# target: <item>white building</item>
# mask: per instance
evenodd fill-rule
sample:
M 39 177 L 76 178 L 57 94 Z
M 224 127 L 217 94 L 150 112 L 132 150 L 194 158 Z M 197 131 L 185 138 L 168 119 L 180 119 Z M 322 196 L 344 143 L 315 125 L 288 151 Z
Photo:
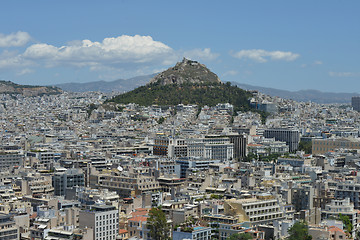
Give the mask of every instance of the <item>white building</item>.
M 115 239 L 118 234 L 118 228 L 119 220 L 118 211 L 115 206 L 101 205 L 94 205 L 88 210 L 80 211 L 79 218 L 79 228 L 93 228 L 93 239 L 98 240 L 111 240 Z
M 355 237 L 355 233 L 359 226 L 358 222 L 359 216 L 358 211 L 354 209 L 354 204 L 350 202 L 350 198 L 346 198 L 342 200 L 332 200 L 331 203 L 326 205 L 324 210 L 322 212 L 322 219 L 331 219 L 335 218 L 335 219 L 339 218 L 339 215 L 348 216 L 354 228 L 353 227 L 354 230 L 352 234 L 354 238 Z

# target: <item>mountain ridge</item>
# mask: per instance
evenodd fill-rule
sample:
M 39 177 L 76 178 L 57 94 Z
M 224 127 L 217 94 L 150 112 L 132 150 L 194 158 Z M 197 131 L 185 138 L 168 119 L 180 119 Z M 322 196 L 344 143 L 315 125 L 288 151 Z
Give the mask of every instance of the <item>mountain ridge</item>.
M 291 99 L 297 101 L 307 102 L 310 101 L 322 104 L 332 104 L 336 103 L 345 104 L 351 104 L 351 97 L 356 96 L 360 96 L 360 93 L 343 93 L 325 92 L 318 90 L 311 89 L 294 91 L 283 90 L 274 88 L 263 87 L 240 83 L 236 82 L 231 83 L 235 85 L 246 90 L 255 90 L 268 95 L 272 96 L 276 96 L 287 99 Z
M 60 88 L 52 86 L 45 86 L 25 85 L 17 84 L 13 82 L 4 80 L 0 80 L 0 93 L 3 94 L 19 94 L 32 97 L 32 96 L 49 95 L 53 95 L 60 94 L 63 92 Z
M 249 90 L 256 90 L 268 95 L 272 96 L 276 96 L 287 99 L 293 99 L 293 100 L 306 102 L 310 101 L 322 104 L 330 104 L 335 103 L 346 104 L 350 104 L 352 96 L 360 96 L 360 93 L 339 93 L 325 92 L 318 90 L 311 89 L 305 90 L 291 91 L 280 89 L 265 87 L 251 85 L 232 81 L 231 83 L 244 89 Z M 87 91 L 114 92 L 126 92 L 134 89 L 139 86 L 149 84 L 149 81 L 158 74 L 152 74 L 148 75 L 134 77 L 129 79 L 120 79 L 112 81 L 99 81 L 84 83 L 74 83 L 56 84 L 55 86 L 59 87 L 65 91 L 82 92 Z M 118 86 L 122 84 L 124 86 Z
M 56 84 L 55 86 L 60 88 L 65 91 L 78 92 L 94 91 L 107 92 L 126 92 L 132 90 L 138 86 L 141 86 L 147 84 L 149 80 L 157 74 L 149 74 L 151 75 L 137 76 L 132 78 L 126 79 L 119 79 L 112 81 L 105 81 L 103 80 L 84 83 L 68 83 Z

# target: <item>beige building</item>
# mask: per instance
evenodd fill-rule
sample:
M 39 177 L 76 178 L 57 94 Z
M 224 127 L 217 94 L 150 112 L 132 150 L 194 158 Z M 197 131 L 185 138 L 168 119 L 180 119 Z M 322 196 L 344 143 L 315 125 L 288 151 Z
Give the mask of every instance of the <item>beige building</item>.
M 90 176 L 90 186 L 93 188 L 105 188 L 118 193 L 120 197 L 129 197 L 133 196 L 140 195 L 145 192 L 158 191 L 160 188 L 159 182 L 152 176 L 148 176 L 140 174 L 135 173 L 131 173 L 123 174 L 119 172 L 109 172 L 111 173 L 98 174 Z
M 280 207 L 278 200 L 274 196 L 270 195 L 259 195 L 253 198 L 243 199 L 232 199 L 224 201 L 224 211 L 225 215 L 229 215 L 238 217 L 239 222 L 243 222 L 247 221 L 256 224 L 271 222 L 275 220 L 279 220 L 284 218 L 284 214 Z
M 313 139 L 312 142 L 312 153 L 313 155 L 326 153 L 330 151 L 334 151 L 338 149 L 360 149 L 360 139 L 352 138 L 341 138 L 335 139 L 332 138 L 328 139 Z
M 21 187 L 22 194 L 27 195 L 33 195 L 50 194 L 54 192 L 54 189 L 52 185 L 52 181 L 51 176 L 42 175 L 39 173 L 29 173 L 29 174 L 21 179 L 17 180 L 16 184 Z

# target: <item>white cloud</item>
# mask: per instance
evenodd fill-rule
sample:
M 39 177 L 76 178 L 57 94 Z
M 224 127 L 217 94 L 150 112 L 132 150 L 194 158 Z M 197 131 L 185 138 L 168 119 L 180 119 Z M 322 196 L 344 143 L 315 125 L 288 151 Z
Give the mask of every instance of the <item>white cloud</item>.
M 37 61 L 42 60 L 50 67 L 63 64 L 68 65 L 72 65 L 81 67 L 86 66 L 109 65 L 117 65 L 125 63 L 141 64 L 142 63 L 160 63 L 165 61 L 173 55 L 173 50 L 168 46 L 163 43 L 154 40 L 149 36 L 140 36 L 138 35 L 132 36 L 123 35 L 115 38 L 106 38 L 101 42 L 93 42 L 89 40 L 83 40 L 80 42 L 72 42 L 70 45 L 58 47 L 43 43 L 39 44 L 35 44 L 27 48 L 23 55 L 25 59 Z
M 24 68 L 26 69 L 23 69 L 16 73 L 17 76 L 20 76 L 32 73 L 35 71 L 33 70 L 28 68 Z
M 329 72 L 329 76 L 334 77 L 359 77 L 360 75 L 360 73 L 356 72 Z
M 189 51 L 185 51 L 183 55 L 184 55 L 184 57 L 194 60 L 200 60 L 207 61 L 214 60 L 220 55 L 216 53 L 212 53 L 210 48 L 206 48 L 204 49 L 194 49 Z
M 210 48 L 187 50 L 174 50 L 169 46 L 159 41 L 155 41 L 151 36 L 143 36 L 137 35 L 133 36 L 123 35 L 118 37 L 106 38 L 101 41 L 81 40 L 70 41 L 62 46 L 57 46 L 46 43 L 38 43 L 28 46 L 22 53 L 5 51 L 0 54 L 0 69 L 4 71 L 10 69 L 18 75 L 30 73 L 31 68 L 45 68 L 67 67 L 86 68 L 91 71 L 96 73 L 100 78 L 109 79 L 114 76 L 119 76 L 125 78 L 143 74 L 150 74 L 169 65 L 173 65 L 176 61 L 180 61 L 185 56 L 197 60 L 214 60 L 220 55 L 212 52 Z
M 10 35 L 0 34 L 0 47 L 16 47 L 23 46 L 31 40 L 31 36 L 26 32 L 25 32 L 17 31 L 19 32 L 8 34 Z
M 259 62 L 263 63 L 268 61 L 269 59 L 272 60 L 276 60 L 293 61 L 299 57 L 301 55 L 294 53 L 290 52 L 276 51 L 268 51 L 261 49 L 252 49 L 248 50 L 242 50 L 238 52 L 232 53 L 230 54 L 234 57 L 240 59 L 250 59 Z
M 314 61 L 313 65 L 322 65 L 324 63 L 322 61 L 316 60 L 318 61 Z
M 5 51 L 0 54 L 0 69 L 6 69 L 23 68 L 29 66 L 33 64 L 31 61 L 23 59 L 23 57 L 16 52 L 14 51 Z

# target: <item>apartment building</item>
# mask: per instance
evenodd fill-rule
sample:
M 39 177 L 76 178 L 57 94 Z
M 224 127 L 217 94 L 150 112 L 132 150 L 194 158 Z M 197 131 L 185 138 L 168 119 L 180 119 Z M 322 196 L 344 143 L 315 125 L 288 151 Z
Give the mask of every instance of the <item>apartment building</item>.
M 338 182 L 336 186 L 334 198 L 335 196 L 335 199 L 344 199 L 349 198 L 352 203 L 354 204 L 354 208 L 356 209 L 360 209 L 360 183 L 359 183 L 352 181 L 346 181 L 344 182 Z
M 90 176 L 90 187 L 97 188 L 105 188 L 118 193 L 120 197 L 127 197 L 139 195 L 145 192 L 157 191 L 161 188 L 158 181 L 154 178 L 156 177 L 146 175 L 133 173 L 123 174 L 119 172 L 110 172 L 112 173 L 96 174 Z
M 140 239 L 151 240 L 150 233 L 149 235 L 149 230 L 147 227 L 147 217 L 145 216 L 135 216 L 133 217 L 128 219 L 128 234 L 130 238 L 135 238 Z
M 79 227 L 84 228 L 88 227 L 93 229 L 93 240 L 113 240 L 117 238 L 119 227 L 119 218 L 118 211 L 115 206 L 101 205 L 92 205 L 89 209 L 80 211 L 79 216 Z
M 64 172 L 55 173 L 53 177 L 52 178 L 52 182 L 54 189 L 54 194 L 57 196 L 62 196 L 66 194 L 66 190 L 75 186 L 84 186 L 84 173 L 79 169 L 69 169 Z
M 52 178 L 49 176 L 39 174 L 41 173 L 37 173 L 35 174 L 29 173 L 29 174 L 22 178 L 16 180 L 16 185 L 20 186 L 22 193 L 26 195 L 33 195 L 46 194 L 53 193 L 54 189 L 52 185 Z
M 348 216 L 350 221 L 353 226 L 354 231 L 352 233 L 354 239 L 355 237 L 355 229 L 358 229 L 359 225 L 359 213 L 358 211 L 354 209 L 354 204 L 350 202 L 350 198 L 346 198 L 342 200 L 332 200 L 331 203 L 326 205 L 324 210 L 321 211 L 321 215 L 322 219 L 334 219 L 338 218 L 340 214 L 344 216 Z
M 259 224 L 270 223 L 275 220 L 284 219 L 284 214 L 280 207 L 278 199 L 271 195 L 259 195 L 253 198 L 243 199 L 235 199 L 225 200 L 224 205 L 224 211 L 225 215 L 229 215 L 238 217 L 239 222 L 243 222 L 248 221 L 255 225 Z
M 2 171 L 11 168 L 15 166 L 22 166 L 24 158 L 24 155 L 18 152 L 8 151 L 2 151 L 4 152 L 0 152 L 0 171 Z
M 175 231 L 173 231 L 173 240 L 180 240 L 184 239 L 195 240 L 210 240 L 212 235 L 211 234 L 211 229 L 210 227 L 196 226 L 191 229 L 191 231 L 184 232 L 179 228 Z
M 0 215 L 0 239 L 19 239 L 19 231 L 18 227 L 15 222 L 12 216 L 11 215 L 1 214 Z
M 178 158 L 180 159 L 175 159 L 176 163 L 180 165 L 180 176 L 181 178 L 185 178 L 186 177 L 186 173 L 188 169 L 200 170 L 205 170 L 209 169 L 209 165 L 213 163 L 218 163 L 221 161 L 219 160 L 214 160 L 199 158 Z
M 219 225 L 218 232 L 219 230 L 218 239 L 220 240 L 224 240 L 228 239 L 231 235 L 236 234 L 246 233 L 252 236 L 252 239 L 265 239 L 265 233 L 261 231 L 256 231 L 250 228 L 249 229 L 249 224 L 245 223 L 232 224 L 228 224 L 220 223 Z
M 55 161 L 55 155 L 57 155 L 53 152 L 29 152 L 28 151 L 27 156 L 30 157 L 37 159 L 36 168 L 39 169 L 43 169 L 50 170 L 50 169 L 52 165 Z

